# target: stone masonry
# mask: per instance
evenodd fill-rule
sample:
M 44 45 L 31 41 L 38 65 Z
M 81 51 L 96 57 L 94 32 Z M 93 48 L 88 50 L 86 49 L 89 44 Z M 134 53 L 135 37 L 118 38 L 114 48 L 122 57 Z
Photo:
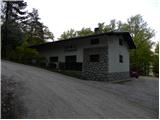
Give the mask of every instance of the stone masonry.
M 116 72 L 112 73 L 108 73 L 108 77 L 107 75 L 109 81 L 118 80 L 126 80 L 130 78 L 129 73 L 130 72 Z
M 104 81 L 109 81 L 118 80 L 129 79 L 129 72 L 119 72 L 109 73 L 108 70 L 108 50 L 107 46 L 105 47 L 88 48 L 87 48 L 83 50 L 84 54 L 84 57 L 82 71 L 82 77 L 85 79 L 89 80 Z M 99 62 L 90 62 L 90 55 L 96 55 L 94 54 L 99 54 L 100 58 L 99 57 Z
M 84 49 L 83 54 L 84 54 L 83 65 L 82 71 L 82 75 L 84 79 L 93 80 L 98 80 L 102 81 L 107 80 L 108 68 L 108 51 L 107 46 L 105 47 L 100 47 L 92 48 L 88 48 Z M 89 58 L 91 54 L 92 55 L 96 55 L 94 54 L 99 54 L 100 58 L 99 57 L 99 62 L 90 62 Z

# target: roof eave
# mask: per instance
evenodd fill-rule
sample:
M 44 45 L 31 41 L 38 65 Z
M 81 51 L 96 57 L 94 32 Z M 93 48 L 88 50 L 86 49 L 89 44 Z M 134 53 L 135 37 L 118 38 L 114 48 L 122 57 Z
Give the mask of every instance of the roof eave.
M 130 50 L 131 49 L 136 49 L 136 45 L 135 45 L 133 40 L 129 32 L 125 32 L 128 34 L 124 36 L 124 37 L 128 44 Z

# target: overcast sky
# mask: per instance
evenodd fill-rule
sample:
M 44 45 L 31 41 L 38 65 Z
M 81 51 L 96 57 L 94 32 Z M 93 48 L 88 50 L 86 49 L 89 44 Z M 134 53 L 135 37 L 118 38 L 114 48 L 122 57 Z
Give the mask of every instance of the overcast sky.
M 152 40 L 157 42 L 160 38 L 160 0 L 26 0 L 28 4 L 28 8 L 29 12 L 32 8 L 34 8 L 38 9 L 41 20 L 45 25 L 49 27 L 50 31 L 54 34 L 56 40 L 63 32 L 72 28 L 76 30 L 80 30 L 83 27 L 88 27 L 92 28 L 92 30 L 96 27 L 99 22 L 104 22 L 108 24 L 112 19 L 121 20 L 122 22 L 126 22 L 127 18 L 128 18 L 137 14 L 141 14 L 142 15 L 144 20 L 149 24 L 147 25 L 156 31 L 156 35 Z

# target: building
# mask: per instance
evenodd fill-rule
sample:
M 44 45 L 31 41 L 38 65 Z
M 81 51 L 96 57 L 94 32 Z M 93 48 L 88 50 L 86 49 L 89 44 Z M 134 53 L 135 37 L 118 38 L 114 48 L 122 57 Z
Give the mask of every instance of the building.
M 109 32 L 105 33 L 99 33 L 92 35 L 80 37 L 72 38 L 66 40 L 62 40 L 49 43 L 42 44 L 40 45 L 32 46 L 32 48 L 36 48 L 42 56 L 46 57 L 48 61 L 47 64 L 58 69 L 60 69 L 81 70 L 83 78 L 91 80 L 106 80 L 104 81 L 115 80 L 128 79 L 129 77 L 129 49 L 134 49 L 136 48 L 134 43 L 129 33 L 130 32 Z

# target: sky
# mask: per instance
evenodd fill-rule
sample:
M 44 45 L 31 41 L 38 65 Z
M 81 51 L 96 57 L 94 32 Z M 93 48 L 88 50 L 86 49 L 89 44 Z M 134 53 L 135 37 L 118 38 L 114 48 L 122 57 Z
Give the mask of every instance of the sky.
M 126 22 L 129 17 L 139 14 L 141 14 L 143 18 L 148 24 L 148 26 L 155 30 L 156 35 L 155 36 L 155 37 L 151 39 L 155 42 L 159 40 L 160 40 L 160 0 L 24 0 L 26 1 L 28 5 L 27 9 L 30 11 L 34 8 L 38 9 L 41 20 L 49 29 L 54 35 L 55 36 L 55 40 L 60 37 L 60 36 L 63 32 L 68 30 L 72 28 L 76 30 L 79 30 L 84 27 L 86 28 L 89 27 L 93 30 L 97 25 L 99 23 L 104 22 L 108 25 L 111 19 L 121 20 L 122 22 Z

